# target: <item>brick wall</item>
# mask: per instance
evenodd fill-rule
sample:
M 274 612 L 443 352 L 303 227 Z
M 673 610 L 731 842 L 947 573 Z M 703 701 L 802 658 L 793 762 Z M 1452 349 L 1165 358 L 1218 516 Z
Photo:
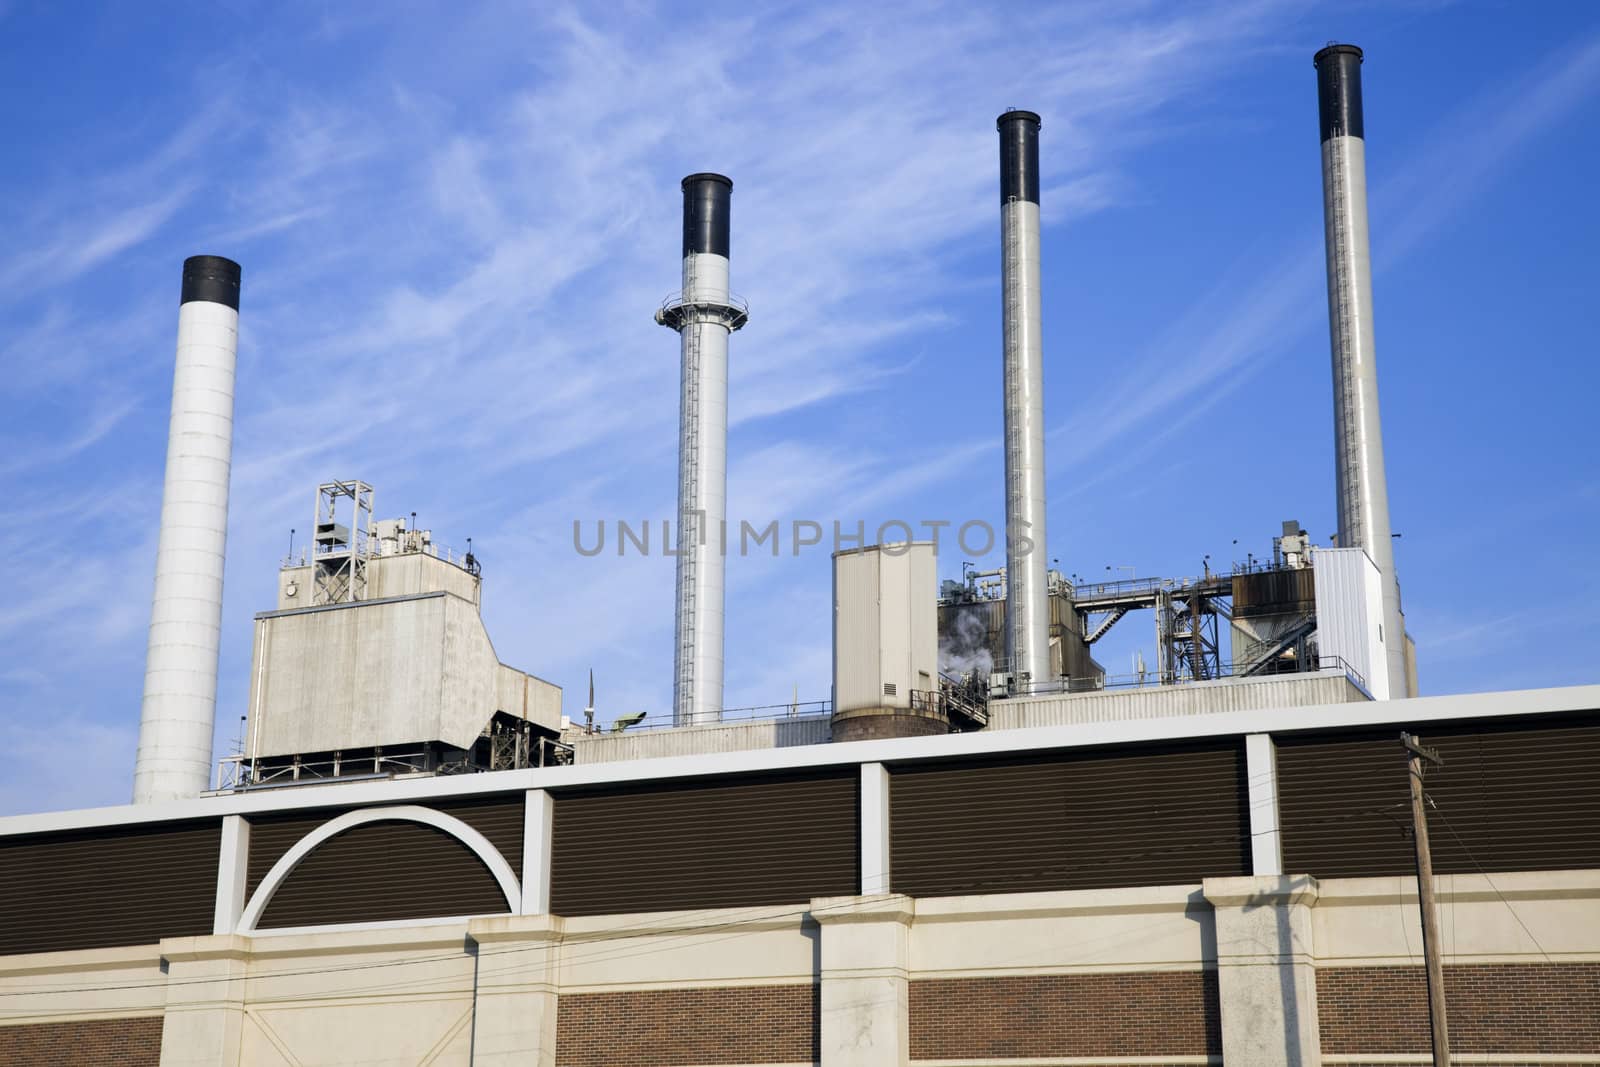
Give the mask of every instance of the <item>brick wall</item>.
M 1444 971 L 1451 1053 L 1554 1054 L 1600 1051 L 1600 964 L 1494 964 L 1447 966 Z M 1319 969 L 1316 980 L 1322 1051 L 1328 1055 L 1427 1053 L 1430 1047 L 1425 973 L 1421 967 L 1341 967 Z
M 806 984 L 561 995 L 558 1001 L 556 1067 L 668 1067 L 698 1065 L 818 1062 L 818 986 Z
M 163 1019 L 159 1016 L 149 1017 L 5 1026 L 0 1026 L 0 1063 L 12 1067 L 58 1067 L 69 1064 L 79 1067 L 155 1067 L 160 1061 Z
M 1222 1049 L 1218 985 L 1215 971 L 1192 971 L 919 980 L 910 982 L 910 1038 L 912 1059 L 1220 1055 Z

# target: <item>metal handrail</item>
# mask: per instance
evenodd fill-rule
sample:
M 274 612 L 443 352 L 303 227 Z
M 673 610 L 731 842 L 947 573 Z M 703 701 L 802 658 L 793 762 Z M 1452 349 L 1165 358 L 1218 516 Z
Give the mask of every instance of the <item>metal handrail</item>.
M 1047 695 L 1057 693 L 1081 693 L 1117 689 L 1167 688 L 1203 682 L 1225 681 L 1247 677 L 1241 672 L 1258 664 L 1256 660 L 1221 663 L 1219 673 L 1212 677 L 1197 680 L 1187 675 L 1162 677 L 1161 672 L 1152 670 L 1146 673 L 1064 678 L 1018 686 L 1013 696 Z M 1248 675 L 1253 679 L 1269 679 L 1339 671 L 1370 696 L 1365 677 L 1343 658 L 1335 655 L 1319 656 L 1316 670 Z
M 698 725 L 709 726 L 730 725 L 770 721 L 774 722 L 819 718 L 832 714 L 832 700 L 821 700 L 723 709 L 717 722 Z M 623 736 L 639 731 L 677 728 L 673 722 L 665 719 L 655 722 L 642 722 L 628 727 L 619 734 L 613 733 L 609 727 L 597 726 L 594 736 Z

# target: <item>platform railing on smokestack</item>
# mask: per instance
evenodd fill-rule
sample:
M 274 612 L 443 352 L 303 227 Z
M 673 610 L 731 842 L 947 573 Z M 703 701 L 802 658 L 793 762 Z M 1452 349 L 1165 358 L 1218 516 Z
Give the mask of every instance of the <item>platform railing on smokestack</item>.
M 682 293 L 657 309 L 656 321 L 679 332 L 681 349 L 679 475 L 674 670 L 674 724 L 699 725 L 717 721 L 722 712 L 725 590 L 722 538 L 726 515 L 726 457 L 729 335 L 748 321 L 748 307 L 729 293 L 730 179 L 718 174 L 702 173 L 683 178 Z

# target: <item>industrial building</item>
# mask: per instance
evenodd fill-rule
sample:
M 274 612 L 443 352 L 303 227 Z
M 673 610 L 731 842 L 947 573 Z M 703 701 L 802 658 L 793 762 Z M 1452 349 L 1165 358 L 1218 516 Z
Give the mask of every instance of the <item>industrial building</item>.
M 1285 522 L 1269 563 L 1168 579 L 1088 584 L 1046 567 L 1038 114 L 1013 109 L 999 116 L 1006 517 L 1007 565 L 940 584 L 934 545 L 908 540 L 833 555 L 833 691 L 826 705 L 734 714 L 723 707 L 724 559 L 710 536 L 726 516 L 729 339 L 750 313 L 729 287 L 731 180 L 708 172 L 684 178 L 682 292 L 655 312 L 681 346 L 679 504 L 672 728 L 597 727 L 592 688 L 580 722 L 557 687 L 503 661 L 479 617 L 483 578 L 470 544 L 458 552 L 406 518 L 380 519 L 372 485 L 345 477 L 317 486 L 311 542 L 279 566 L 277 600 L 255 616 L 248 717 L 241 750 L 211 763 L 229 464 L 241 267 L 215 255 L 186 261 L 134 804 L 0 819 L 0 1063 L 276 1065 L 357 1063 L 844 1067 L 1112 1067 L 1116 1065 L 1400 1065 L 1430 1061 L 1406 734 L 1420 735 L 1444 761 L 1427 775 L 1450 1032 L 1458 1064 L 1600 1064 L 1600 685 L 1420 698 L 1394 570 L 1378 416 L 1367 239 L 1359 48 L 1338 44 L 1318 52 L 1339 536 L 1325 547 Z M 1158 662 L 1132 679 L 1108 673 L 1093 645 L 1136 611 L 1155 616 Z

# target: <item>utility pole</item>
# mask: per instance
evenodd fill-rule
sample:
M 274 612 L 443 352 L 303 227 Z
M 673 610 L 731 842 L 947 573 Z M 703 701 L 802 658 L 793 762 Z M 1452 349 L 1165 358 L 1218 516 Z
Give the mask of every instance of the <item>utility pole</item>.
M 1450 1067 L 1445 994 L 1436 914 L 1432 864 L 1423 786 L 1424 761 L 1441 766 L 1444 762 L 1435 750 L 1422 746 L 1419 738 L 1402 731 L 1400 741 L 1407 751 L 1416 864 L 1422 927 L 1434 1067 Z

